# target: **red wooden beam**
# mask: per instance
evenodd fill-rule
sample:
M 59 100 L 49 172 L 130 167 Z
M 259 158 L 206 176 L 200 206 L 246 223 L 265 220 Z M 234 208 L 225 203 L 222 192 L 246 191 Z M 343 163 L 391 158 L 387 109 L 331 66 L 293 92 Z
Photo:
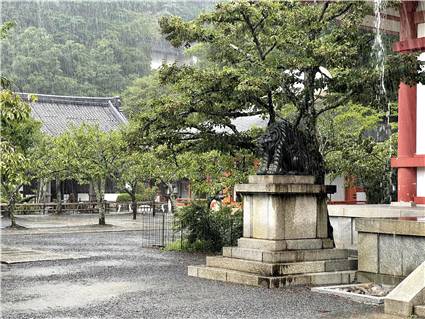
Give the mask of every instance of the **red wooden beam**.
M 421 37 L 421 38 L 412 39 L 401 41 L 394 43 L 393 48 L 394 52 L 408 52 L 421 51 L 425 51 L 425 37 Z
M 415 155 L 414 157 L 398 158 L 391 158 L 391 167 L 395 168 L 406 167 L 425 167 L 425 155 Z

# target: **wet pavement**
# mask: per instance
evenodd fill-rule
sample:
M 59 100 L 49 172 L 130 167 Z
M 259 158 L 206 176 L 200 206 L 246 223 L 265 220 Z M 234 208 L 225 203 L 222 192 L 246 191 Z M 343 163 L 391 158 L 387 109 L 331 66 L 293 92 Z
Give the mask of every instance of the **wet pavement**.
M 163 222 L 162 214 L 157 216 L 138 214 L 137 219 L 133 221 L 131 213 L 115 213 L 106 215 L 106 226 L 98 226 L 98 214 L 53 215 L 20 215 L 16 216 L 16 221 L 18 225 L 24 227 L 23 229 L 12 229 L 8 227 L 11 219 L 3 217 L 0 220 L 0 226 L 2 233 L 6 235 L 39 234 L 58 234 L 80 232 L 97 232 L 136 231 L 152 229 L 157 229 L 165 221 L 166 227 L 171 228 L 172 219 L 172 215 L 164 214 L 165 218 Z
M 311 292 L 308 288 L 268 289 L 211 281 L 187 276 L 187 266 L 191 264 L 203 264 L 206 255 L 171 252 L 163 252 L 159 249 L 145 248 L 140 240 L 142 232 L 133 231 L 81 233 L 77 232 L 60 234 L 50 233 L 34 235 L 8 233 L 2 230 L 2 246 L 47 251 L 60 254 L 85 255 L 88 259 L 41 261 L 7 265 L 1 264 L 1 280 L 2 318 L 261 318 L 390 318 L 382 314 L 382 306 L 374 306 L 357 303 L 338 297 Z

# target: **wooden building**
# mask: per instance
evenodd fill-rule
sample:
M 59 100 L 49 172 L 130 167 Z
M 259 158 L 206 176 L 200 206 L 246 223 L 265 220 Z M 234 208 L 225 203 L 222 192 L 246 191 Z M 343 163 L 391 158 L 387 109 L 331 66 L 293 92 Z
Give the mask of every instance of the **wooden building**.
M 113 130 L 127 124 L 127 119 L 120 110 L 120 97 L 84 97 L 18 93 L 23 100 L 28 100 L 31 107 L 31 113 L 33 118 L 41 122 L 42 126 L 41 130 L 45 133 L 53 136 L 57 136 L 63 133 L 72 126 L 78 126 L 84 123 L 89 124 L 97 124 L 102 130 L 107 131 Z M 93 199 L 94 191 L 90 185 L 79 185 L 76 181 L 70 180 L 63 181 L 51 181 L 44 185 L 44 199 L 47 203 L 56 198 L 59 191 L 63 201 L 88 201 Z M 116 199 L 117 195 L 114 183 L 111 181 L 107 181 L 105 199 L 112 201 Z M 31 185 L 25 186 L 23 190 L 24 196 L 33 194 L 35 189 L 41 185 L 35 180 Z M 36 96 L 36 101 L 32 102 L 28 95 Z

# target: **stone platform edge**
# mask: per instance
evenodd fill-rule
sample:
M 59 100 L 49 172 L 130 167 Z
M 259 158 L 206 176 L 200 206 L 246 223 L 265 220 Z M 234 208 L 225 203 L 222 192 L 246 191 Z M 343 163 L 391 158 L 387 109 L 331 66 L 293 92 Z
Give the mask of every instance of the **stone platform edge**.
M 356 220 L 356 230 L 359 232 L 380 233 L 396 235 L 418 236 L 425 237 L 425 223 L 423 222 L 412 221 L 404 220 L 397 220 L 374 218 L 369 219 L 367 218 L 361 218 Z
M 188 266 L 188 275 L 194 277 L 212 280 L 235 283 L 246 285 L 268 288 L 278 288 L 303 285 L 311 286 L 326 285 L 349 284 L 354 282 L 356 278 L 356 271 L 341 271 L 317 273 L 308 273 L 295 275 L 275 276 L 277 277 L 268 276 L 264 276 L 232 270 L 204 266 Z
M 326 185 L 310 184 L 274 184 L 241 184 L 235 185 L 235 190 L 237 193 L 258 194 L 264 193 L 267 194 L 326 194 Z

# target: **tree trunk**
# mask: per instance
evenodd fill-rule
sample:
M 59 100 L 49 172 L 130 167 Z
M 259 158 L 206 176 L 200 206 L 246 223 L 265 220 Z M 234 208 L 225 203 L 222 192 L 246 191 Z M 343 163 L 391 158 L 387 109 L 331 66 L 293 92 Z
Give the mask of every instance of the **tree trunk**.
M 175 213 L 176 207 L 176 195 L 173 190 L 174 190 L 172 183 L 167 183 L 168 190 L 169 194 L 168 198 L 170 202 L 170 213 L 173 214 Z
M 136 196 L 133 192 L 130 196 L 131 196 L 131 207 L 133 215 L 133 220 L 136 220 L 137 216 L 137 205 Z
M 56 178 L 56 199 L 57 203 L 56 212 L 57 214 L 61 214 L 62 212 L 62 204 L 61 193 L 61 189 L 60 184 L 61 182 L 59 178 Z
M 105 209 L 103 200 L 98 202 L 99 212 L 99 225 L 106 225 L 105 214 Z
M 100 179 L 95 183 L 97 204 L 99 212 L 99 225 L 106 225 L 105 216 L 105 208 L 104 197 L 105 181 L 104 179 Z
M 42 202 L 44 195 L 44 180 L 40 178 L 37 182 L 37 186 L 35 202 L 38 203 Z
M 17 227 L 17 225 L 15 215 L 15 214 L 16 195 L 12 194 L 9 199 L 8 207 L 8 211 L 11 222 L 11 227 Z

